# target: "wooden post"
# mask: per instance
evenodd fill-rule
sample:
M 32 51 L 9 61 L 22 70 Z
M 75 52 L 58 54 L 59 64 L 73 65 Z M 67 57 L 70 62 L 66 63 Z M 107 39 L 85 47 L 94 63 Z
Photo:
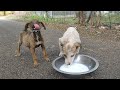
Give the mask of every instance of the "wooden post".
M 111 30 L 111 22 L 110 11 L 109 13 L 109 20 L 110 26 L 109 24 Z

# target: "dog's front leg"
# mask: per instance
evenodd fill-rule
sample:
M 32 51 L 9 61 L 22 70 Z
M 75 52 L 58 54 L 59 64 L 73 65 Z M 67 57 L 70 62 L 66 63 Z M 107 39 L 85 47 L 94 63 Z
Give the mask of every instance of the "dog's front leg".
M 32 56 L 34 64 L 34 67 L 38 66 L 38 61 L 37 56 L 35 52 L 35 48 L 30 48 L 30 49 Z
M 45 43 L 41 44 L 42 51 L 44 58 L 46 61 L 50 61 L 50 59 L 49 59 L 45 48 L 44 44 Z
M 61 39 L 59 37 L 59 47 L 60 51 L 59 56 L 63 56 L 63 44 L 61 43 Z

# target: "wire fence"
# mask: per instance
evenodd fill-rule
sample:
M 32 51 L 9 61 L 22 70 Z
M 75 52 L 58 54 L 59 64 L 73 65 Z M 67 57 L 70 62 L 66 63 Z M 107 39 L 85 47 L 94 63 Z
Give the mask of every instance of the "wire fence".
M 46 11 L 31 11 L 33 12 L 29 11 L 25 11 L 27 12 L 21 11 L 17 11 L 14 13 L 18 19 L 23 18 L 25 20 L 38 19 L 42 21 L 50 23 L 56 23 L 63 24 L 67 23 L 65 24 L 70 23 L 70 24 L 73 23 L 74 25 L 75 21 L 75 11 L 47 11 L 47 15 L 46 16 Z
M 75 24 L 79 21 L 78 20 L 76 12 L 78 11 L 15 11 L 14 14 L 15 15 L 17 19 L 21 19 L 28 20 L 28 21 L 33 19 L 37 19 L 44 22 L 48 24 L 60 24 L 58 25 L 62 24 L 73 25 L 77 25 Z M 115 30 L 117 25 L 117 28 L 120 28 L 120 13 L 118 10 L 117 12 L 115 11 L 105 13 L 103 10 L 102 13 L 101 19 L 100 19 L 103 26 L 107 26 L 111 28 L 113 28 L 114 26 Z M 86 11 L 84 15 L 87 15 L 84 17 L 87 17 L 86 19 L 87 19 L 89 15 L 90 13 L 90 11 Z M 93 20 L 96 20 L 96 18 L 95 16 Z

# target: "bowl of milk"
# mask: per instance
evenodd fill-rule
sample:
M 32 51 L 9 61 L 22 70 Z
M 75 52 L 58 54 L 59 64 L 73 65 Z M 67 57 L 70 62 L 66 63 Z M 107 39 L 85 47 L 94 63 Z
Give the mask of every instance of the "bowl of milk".
M 59 57 L 55 59 L 52 63 L 53 68 L 58 72 L 70 78 L 78 78 L 82 76 L 83 75 L 88 74 L 96 70 L 99 66 L 99 62 L 94 58 L 90 56 L 86 55 L 82 55 L 78 54 L 78 56 L 77 54 L 71 65 L 67 65 L 66 66 L 64 57 Z

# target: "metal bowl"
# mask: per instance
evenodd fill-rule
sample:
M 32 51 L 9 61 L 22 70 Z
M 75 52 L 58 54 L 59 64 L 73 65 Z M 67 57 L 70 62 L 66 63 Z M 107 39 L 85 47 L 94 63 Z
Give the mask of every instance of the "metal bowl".
M 94 71 L 98 68 L 99 64 L 99 62 L 94 58 L 87 55 L 76 55 L 75 59 L 74 59 L 73 63 L 76 63 L 85 65 L 88 69 L 88 71 L 82 72 L 71 72 L 63 71 L 59 68 L 65 63 L 65 61 L 64 57 L 59 57 L 55 59 L 52 63 L 53 68 L 57 71 L 62 74 L 66 77 L 71 78 L 78 78 L 82 77 L 82 76 L 90 73 Z

